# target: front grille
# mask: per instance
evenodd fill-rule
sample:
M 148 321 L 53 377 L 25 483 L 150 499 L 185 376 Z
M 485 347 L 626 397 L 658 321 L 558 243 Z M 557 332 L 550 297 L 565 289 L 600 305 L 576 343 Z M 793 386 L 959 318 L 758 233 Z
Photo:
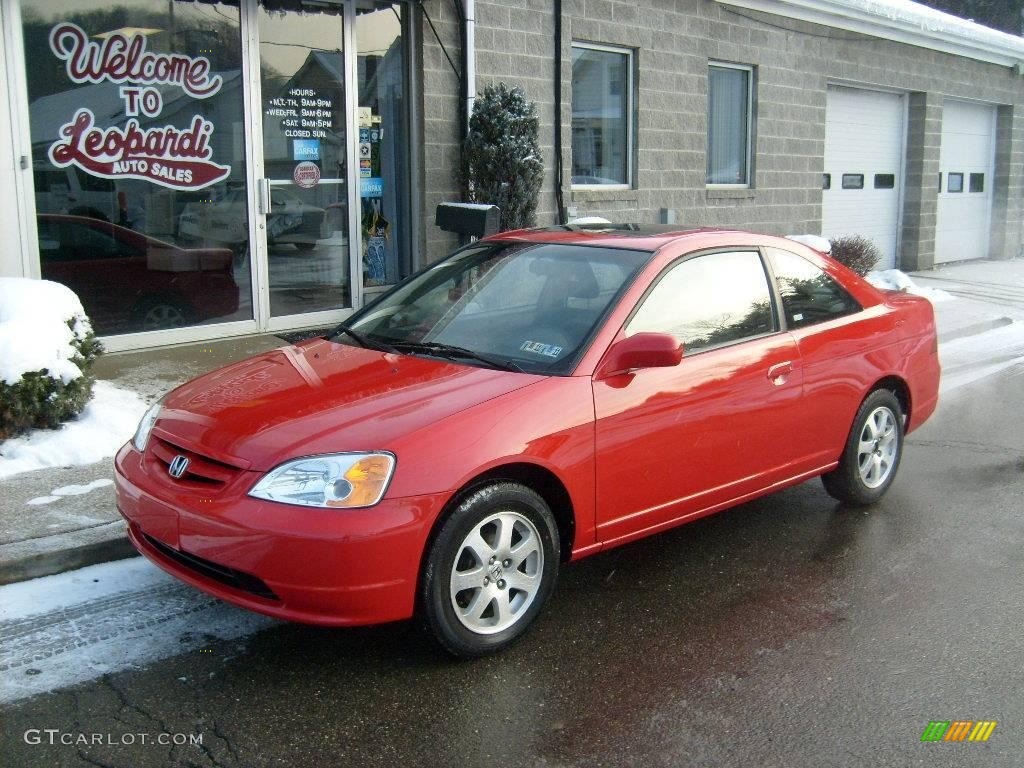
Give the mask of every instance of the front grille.
M 173 548 L 144 533 L 143 534 L 147 542 L 163 555 L 178 564 L 210 579 L 244 592 L 269 600 L 280 601 L 279 597 L 271 590 L 267 584 L 257 577 Z
M 186 472 L 178 479 L 199 484 L 219 486 L 228 482 L 240 472 L 238 468 L 176 445 L 165 439 L 152 435 L 150 441 L 152 452 L 166 470 L 174 458 L 180 454 L 190 459 Z

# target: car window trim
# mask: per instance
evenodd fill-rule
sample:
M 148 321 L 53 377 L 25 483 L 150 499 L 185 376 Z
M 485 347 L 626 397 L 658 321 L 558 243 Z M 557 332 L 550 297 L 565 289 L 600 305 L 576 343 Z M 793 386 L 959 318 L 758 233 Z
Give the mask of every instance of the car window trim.
M 717 246 L 703 249 L 680 255 L 665 266 L 638 299 L 618 330 L 617 335 L 623 333 L 642 305 L 657 286 L 672 269 L 684 262 L 699 257 L 721 253 L 747 252 L 756 254 L 759 258 L 769 291 L 775 330 L 754 336 L 749 336 L 733 341 L 716 344 L 688 353 L 684 344 L 683 360 L 702 354 L 767 338 L 784 333 L 785 329 L 780 317 L 781 304 L 777 301 L 774 283 L 761 246 L 757 245 L 735 245 L 733 246 Z

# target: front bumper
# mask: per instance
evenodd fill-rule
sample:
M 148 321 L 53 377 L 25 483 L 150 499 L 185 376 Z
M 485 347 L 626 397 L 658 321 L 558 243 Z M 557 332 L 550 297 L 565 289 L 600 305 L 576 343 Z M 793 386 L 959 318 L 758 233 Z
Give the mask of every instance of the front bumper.
M 373 624 L 409 618 L 413 614 L 419 570 L 428 535 L 447 498 L 447 494 L 388 499 L 371 508 L 347 510 L 304 508 L 255 499 L 244 494 L 258 475 L 251 472 L 217 494 L 204 495 L 202 490 L 179 487 L 128 443 L 115 456 L 117 506 L 128 523 L 128 536 L 140 553 L 177 578 L 215 596 L 248 609 L 290 621 L 337 626 Z

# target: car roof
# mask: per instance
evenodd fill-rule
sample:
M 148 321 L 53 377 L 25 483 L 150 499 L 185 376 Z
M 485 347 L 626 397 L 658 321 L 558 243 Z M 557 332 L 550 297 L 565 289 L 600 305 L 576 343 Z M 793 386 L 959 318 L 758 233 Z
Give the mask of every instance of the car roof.
M 593 246 L 653 252 L 674 241 L 695 236 L 714 233 L 740 232 L 736 230 L 716 228 L 689 228 L 672 225 L 642 224 L 570 224 L 566 225 L 508 231 L 490 236 L 486 240 L 496 240 Z M 753 233 L 741 232 L 744 236 L 748 237 Z

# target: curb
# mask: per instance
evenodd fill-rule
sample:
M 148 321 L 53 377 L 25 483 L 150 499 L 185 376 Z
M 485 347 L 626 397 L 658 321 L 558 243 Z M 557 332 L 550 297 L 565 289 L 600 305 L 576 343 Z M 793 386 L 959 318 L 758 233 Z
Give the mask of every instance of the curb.
M 122 534 L 116 537 L 68 548 L 38 553 L 0 564 L 0 585 L 4 585 L 69 571 L 96 564 L 138 556 L 138 553 L 126 537 Z

